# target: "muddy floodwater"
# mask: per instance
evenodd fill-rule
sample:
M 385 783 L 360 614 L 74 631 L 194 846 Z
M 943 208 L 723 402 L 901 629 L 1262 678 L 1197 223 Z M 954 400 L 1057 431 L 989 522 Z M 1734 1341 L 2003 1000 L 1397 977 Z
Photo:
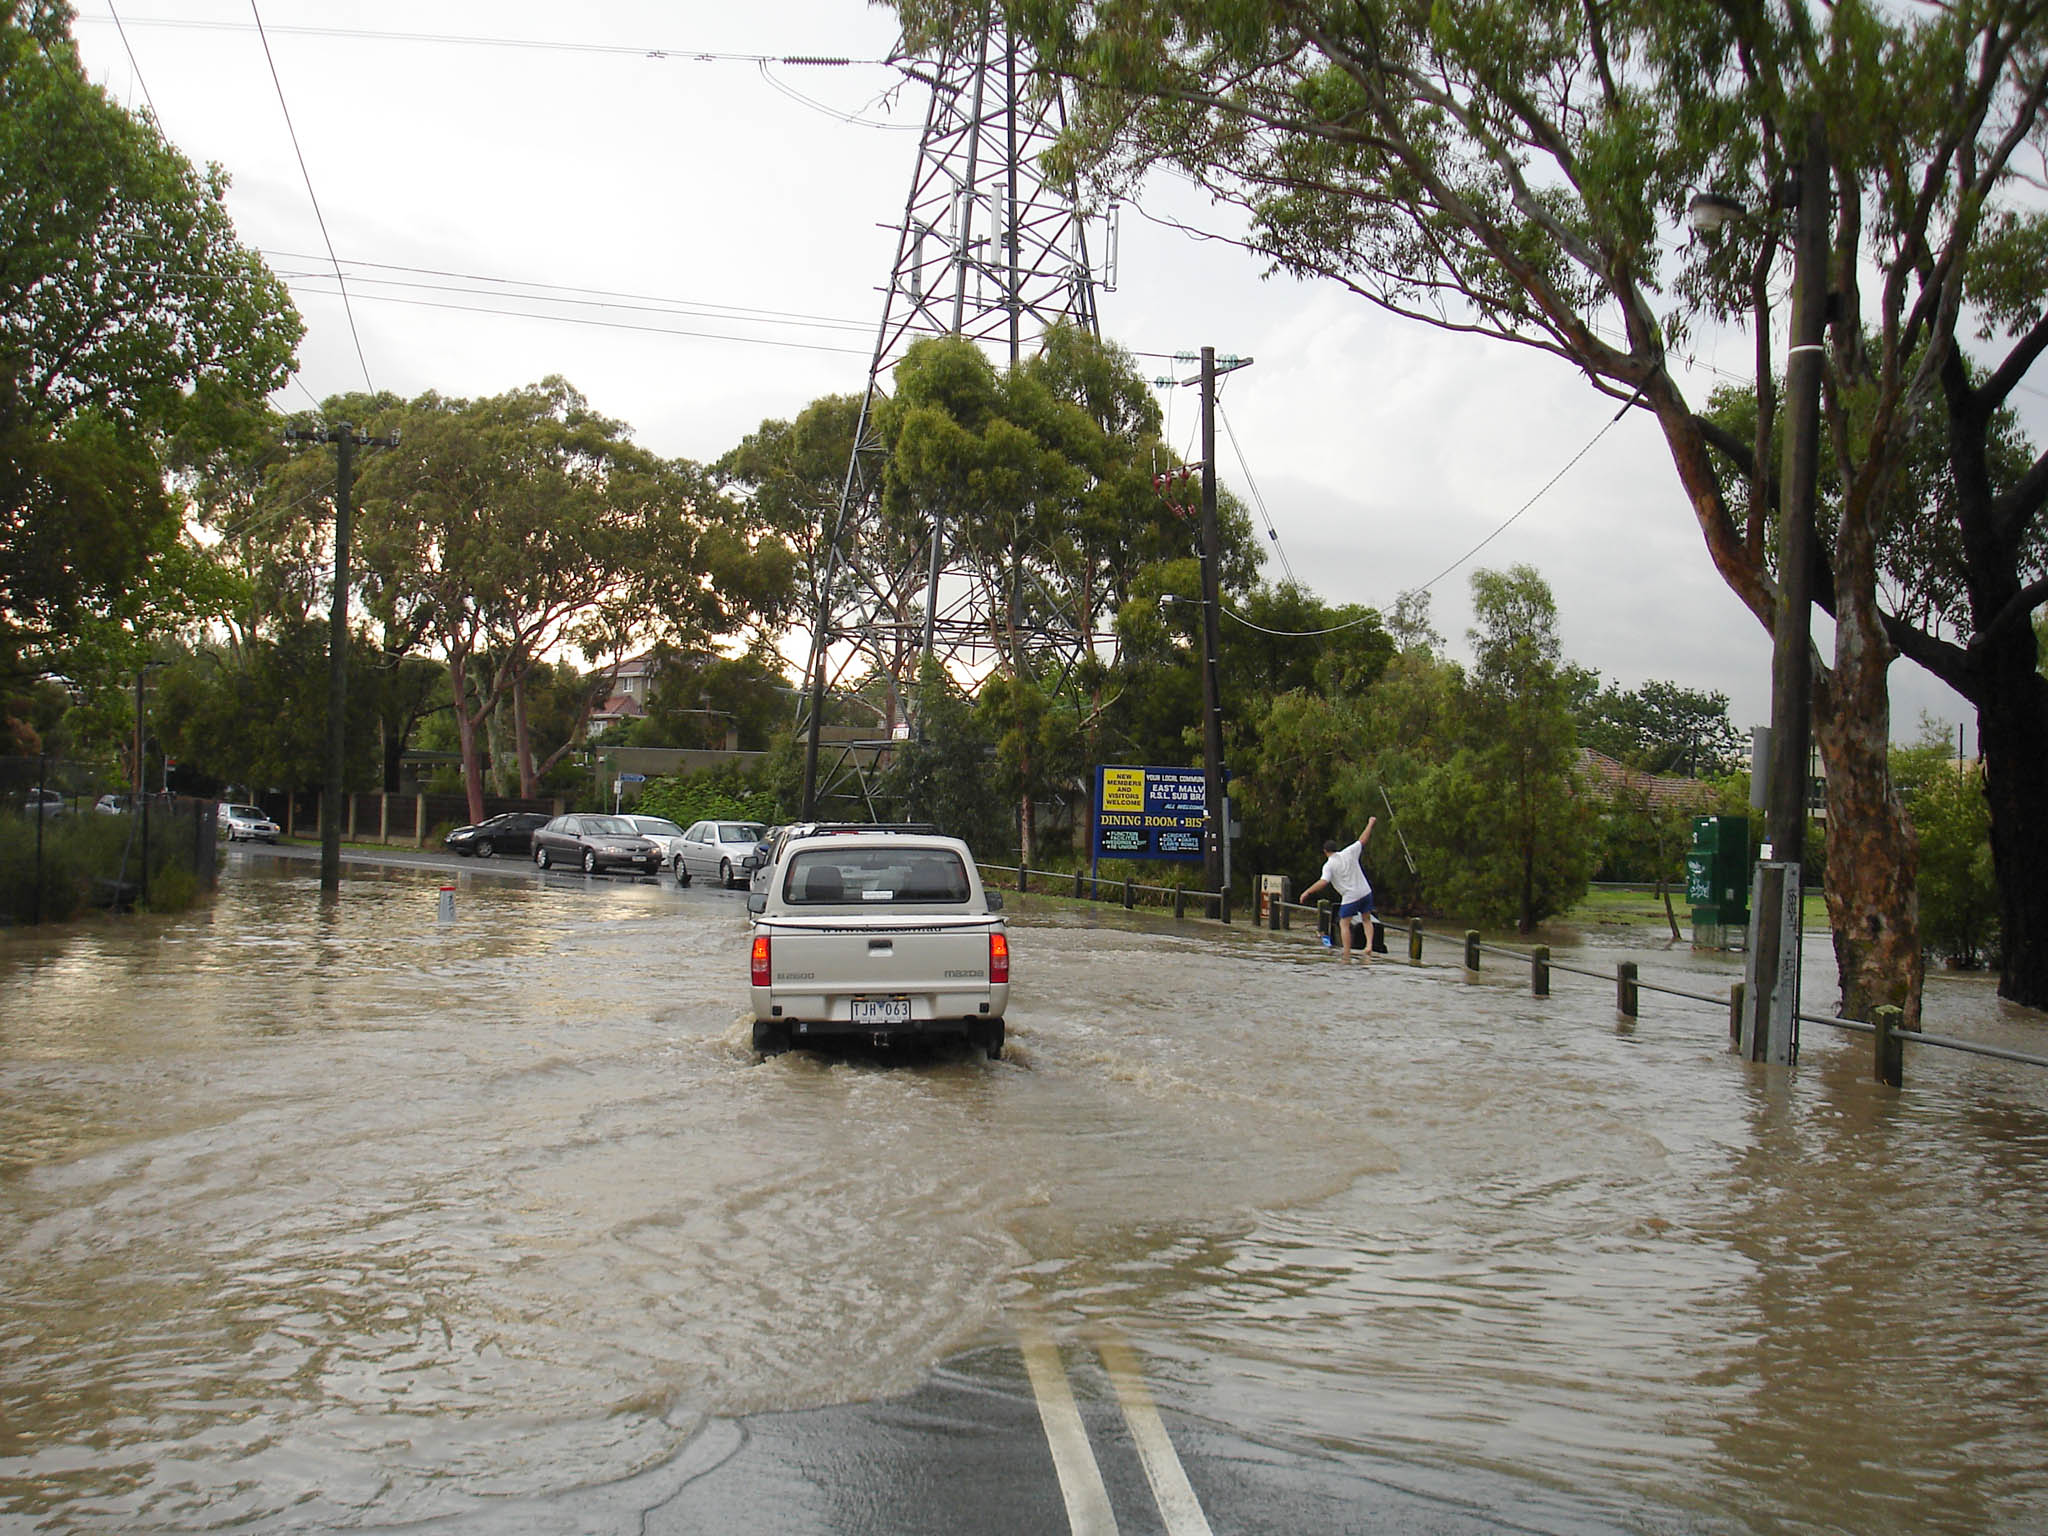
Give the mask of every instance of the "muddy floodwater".
M 2048 1532 L 2048 1070 L 1915 1049 L 1903 1092 L 1870 1082 L 1868 1040 L 1810 1026 L 1796 1073 L 1732 1059 L 1721 1012 L 1653 994 L 1621 1029 L 1610 987 L 1562 975 L 1545 1001 L 1505 962 L 1471 982 L 1443 964 L 1349 969 L 1294 938 L 1012 899 L 1015 975 L 1008 1060 L 754 1058 L 743 1018 L 747 931 L 737 897 L 643 882 L 465 874 L 453 926 L 436 925 L 436 874 L 352 872 L 339 903 L 321 903 L 313 868 L 237 853 L 208 911 L 0 937 L 0 1530 L 322 1532 L 480 1518 L 559 1488 L 619 1485 L 671 1463 L 711 1419 L 905 1393 L 939 1360 L 1014 1339 L 1022 1317 L 1065 1337 L 1112 1325 L 1139 1350 L 1162 1406 L 1321 1455 L 1366 1457 L 1440 1486 L 1523 1487 L 1632 1531 Z M 2043 1053 L 2048 1024 L 1997 1002 L 1987 981 L 1932 982 L 1929 1028 Z M 1640 931 L 1555 947 L 1605 970 L 1623 955 L 1723 994 L 1738 962 L 1640 946 Z M 1810 947 L 1809 996 L 1827 996 L 1824 952 Z

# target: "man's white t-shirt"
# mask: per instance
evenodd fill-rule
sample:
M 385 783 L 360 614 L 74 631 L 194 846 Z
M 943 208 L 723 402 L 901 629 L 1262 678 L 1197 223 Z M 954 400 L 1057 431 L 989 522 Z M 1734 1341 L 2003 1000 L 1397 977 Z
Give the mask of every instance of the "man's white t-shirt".
M 1371 894 L 1371 887 L 1362 867 L 1362 846 L 1355 840 L 1329 857 L 1320 874 L 1337 893 L 1342 904 L 1355 901 Z

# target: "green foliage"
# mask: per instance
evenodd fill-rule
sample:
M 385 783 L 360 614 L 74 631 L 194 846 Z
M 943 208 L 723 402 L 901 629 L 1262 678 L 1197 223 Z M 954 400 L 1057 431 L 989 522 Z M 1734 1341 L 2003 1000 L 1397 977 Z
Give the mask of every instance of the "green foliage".
M 692 776 L 662 776 L 648 780 L 632 808 L 635 813 L 665 817 L 683 827 L 704 819 L 732 819 L 774 824 L 788 819 L 785 809 L 773 790 L 752 785 L 732 772 L 717 770 Z
M 977 854 L 984 857 L 1013 848 L 1014 815 L 989 767 L 996 744 L 977 719 L 972 703 L 935 662 L 926 662 L 913 698 L 918 731 L 899 747 L 883 779 L 883 792 L 896 819 L 930 821 L 951 835 L 963 838 Z
M 1574 773 L 1576 749 L 1549 588 L 1532 568 L 1518 565 L 1505 572 L 1479 571 L 1471 578 L 1479 626 L 1471 632 L 1477 663 L 1455 706 L 1461 739 L 1451 757 L 1426 769 L 1416 786 L 1411 833 L 1434 903 L 1485 924 L 1513 924 L 1523 932 L 1576 902 L 1585 891 L 1593 859 L 1593 811 Z
M 206 436 L 210 404 L 224 397 L 257 398 L 286 381 L 302 328 L 282 284 L 236 238 L 223 205 L 227 179 L 217 167 L 199 172 L 165 142 L 152 122 L 123 110 L 86 79 L 68 33 L 71 10 L 50 0 L 26 0 L 0 11 L 0 315 L 7 343 L 0 355 L 0 693 L 38 670 L 73 667 L 63 654 L 88 622 L 118 618 L 129 592 L 178 537 L 180 517 L 162 482 L 174 435 Z
M 1727 716 L 1728 700 L 1724 693 L 1683 688 L 1673 682 L 1652 680 L 1631 691 L 1608 687 L 1575 703 L 1573 710 L 1578 743 L 1644 773 L 1710 778 L 1745 764 L 1748 743 Z
M 1903 798 L 1919 843 L 1919 893 L 1922 941 L 1926 948 L 1957 968 L 1976 969 L 1999 948 L 1999 902 L 1992 864 L 1989 809 L 1981 764 L 1956 759 L 1944 726 L 1923 718 L 1921 739 L 1914 747 L 1894 747 L 1891 756 L 1892 777 Z

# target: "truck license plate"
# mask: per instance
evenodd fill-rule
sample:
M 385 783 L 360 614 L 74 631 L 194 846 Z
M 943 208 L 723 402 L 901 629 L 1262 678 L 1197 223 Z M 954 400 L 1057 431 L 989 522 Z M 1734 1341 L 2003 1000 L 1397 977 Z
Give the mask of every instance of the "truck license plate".
M 910 1019 L 910 1000 L 906 997 L 856 998 L 851 1000 L 851 1022 L 858 1024 L 895 1024 L 908 1023 Z

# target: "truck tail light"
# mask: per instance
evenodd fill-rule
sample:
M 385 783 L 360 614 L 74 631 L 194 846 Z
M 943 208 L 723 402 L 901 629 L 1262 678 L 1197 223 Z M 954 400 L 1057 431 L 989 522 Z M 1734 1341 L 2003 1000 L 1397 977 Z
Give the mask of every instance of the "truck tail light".
M 991 984 L 1006 984 L 1009 980 L 1010 963 L 1007 939 L 1004 934 L 996 933 L 989 936 L 989 976 Z
M 757 986 L 769 986 L 771 981 L 770 938 L 766 933 L 753 937 L 751 951 L 751 984 Z

